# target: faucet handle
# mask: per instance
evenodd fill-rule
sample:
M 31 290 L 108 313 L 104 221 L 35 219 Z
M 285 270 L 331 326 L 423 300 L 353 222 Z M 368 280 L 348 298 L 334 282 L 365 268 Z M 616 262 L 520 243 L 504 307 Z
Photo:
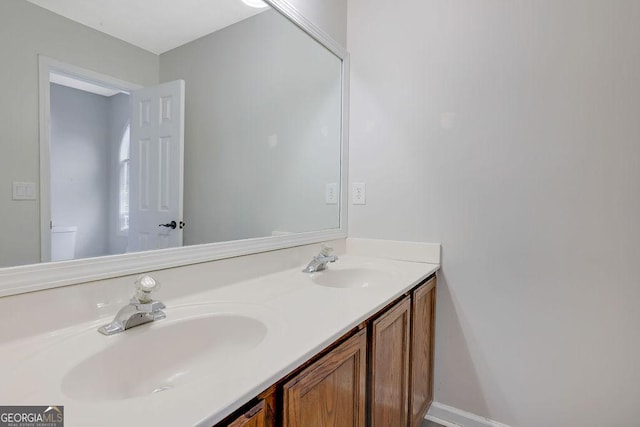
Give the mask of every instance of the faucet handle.
M 149 275 L 141 275 L 135 283 L 137 291 L 136 292 L 136 298 L 139 302 L 144 304 L 152 301 L 151 292 L 159 289 L 161 284 Z
M 322 244 L 321 247 L 321 253 L 320 251 L 321 256 L 330 256 L 334 249 L 331 247 L 325 244 Z

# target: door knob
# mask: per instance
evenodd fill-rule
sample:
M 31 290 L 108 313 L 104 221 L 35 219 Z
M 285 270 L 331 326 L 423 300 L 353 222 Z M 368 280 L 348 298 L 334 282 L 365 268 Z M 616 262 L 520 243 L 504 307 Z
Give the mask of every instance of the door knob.
M 171 221 L 170 223 L 164 224 L 163 224 L 158 225 L 161 227 L 165 227 L 173 229 L 176 229 L 177 225 L 176 221 Z

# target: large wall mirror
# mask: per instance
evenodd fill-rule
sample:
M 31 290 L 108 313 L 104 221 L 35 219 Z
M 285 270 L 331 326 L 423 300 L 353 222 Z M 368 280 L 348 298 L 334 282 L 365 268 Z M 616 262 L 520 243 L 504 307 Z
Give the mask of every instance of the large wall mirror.
M 139 0 L 115 3 L 104 0 L 3 0 L 0 4 L 0 52 L 2 56 L 0 110 L 3 154 L 0 158 L 0 210 L 4 224 L 0 246 L 0 296 L 114 276 L 345 237 L 346 105 L 348 58 L 344 50 L 283 0 L 220 0 L 213 2 Z

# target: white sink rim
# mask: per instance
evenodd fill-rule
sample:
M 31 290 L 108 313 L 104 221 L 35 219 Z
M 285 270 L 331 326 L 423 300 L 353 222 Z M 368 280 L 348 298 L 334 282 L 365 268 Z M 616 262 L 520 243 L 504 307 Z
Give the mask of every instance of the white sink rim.
M 233 353 L 252 351 L 261 346 L 269 339 L 272 329 L 262 316 L 252 313 L 258 305 L 246 304 L 205 303 L 171 307 L 166 310 L 168 318 L 139 326 L 109 337 L 98 337 L 107 343 L 96 351 L 81 356 L 68 366 L 59 379 L 60 390 L 64 395 L 73 400 L 90 403 L 103 403 L 111 401 L 123 401 L 152 395 L 157 392 L 177 389 L 194 381 L 199 381 L 209 373 L 212 365 L 224 358 L 237 356 Z M 152 351 L 147 354 L 147 361 L 142 357 L 138 359 L 136 354 L 126 355 L 142 348 Z M 207 339 L 198 334 L 208 328 L 213 328 L 214 336 Z M 183 335 L 188 339 L 181 342 L 163 342 L 163 338 L 175 338 Z M 163 349 L 170 353 L 167 361 L 162 359 Z M 240 324 L 238 331 L 227 326 Z M 196 332 L 192 335 L 185 334 L 194 328 Z M 101 366 L 104 371 L 95 373 Z M 57 346 L 53 345 L 51 349 L 55 352 Z M 220 335 L 220 330 L 224 331 L 225 335 Z M 143 346 L 150 344 L 149 348 Z
M 330 266 L 326 269 L 309 275 L 310 280 L 316 285 L 324 287 L 333 288 L 365 289 L 383 286 L 387 286 L 393 283 L 396 278 L 396 273 L 390 269 L 385 269 L 370 265 L 347 264 L 336 267 Z

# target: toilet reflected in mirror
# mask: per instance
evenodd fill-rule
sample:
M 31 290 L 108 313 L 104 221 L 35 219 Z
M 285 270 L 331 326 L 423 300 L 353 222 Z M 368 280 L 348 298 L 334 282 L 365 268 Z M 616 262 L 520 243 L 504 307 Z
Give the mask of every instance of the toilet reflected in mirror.
M 77 227 L 73 226 L 67 226 L 65 227 L 57 226 L 51 228 L 51 255 L 52 261 L 59 261 L 70 260 L 75 258 Z

